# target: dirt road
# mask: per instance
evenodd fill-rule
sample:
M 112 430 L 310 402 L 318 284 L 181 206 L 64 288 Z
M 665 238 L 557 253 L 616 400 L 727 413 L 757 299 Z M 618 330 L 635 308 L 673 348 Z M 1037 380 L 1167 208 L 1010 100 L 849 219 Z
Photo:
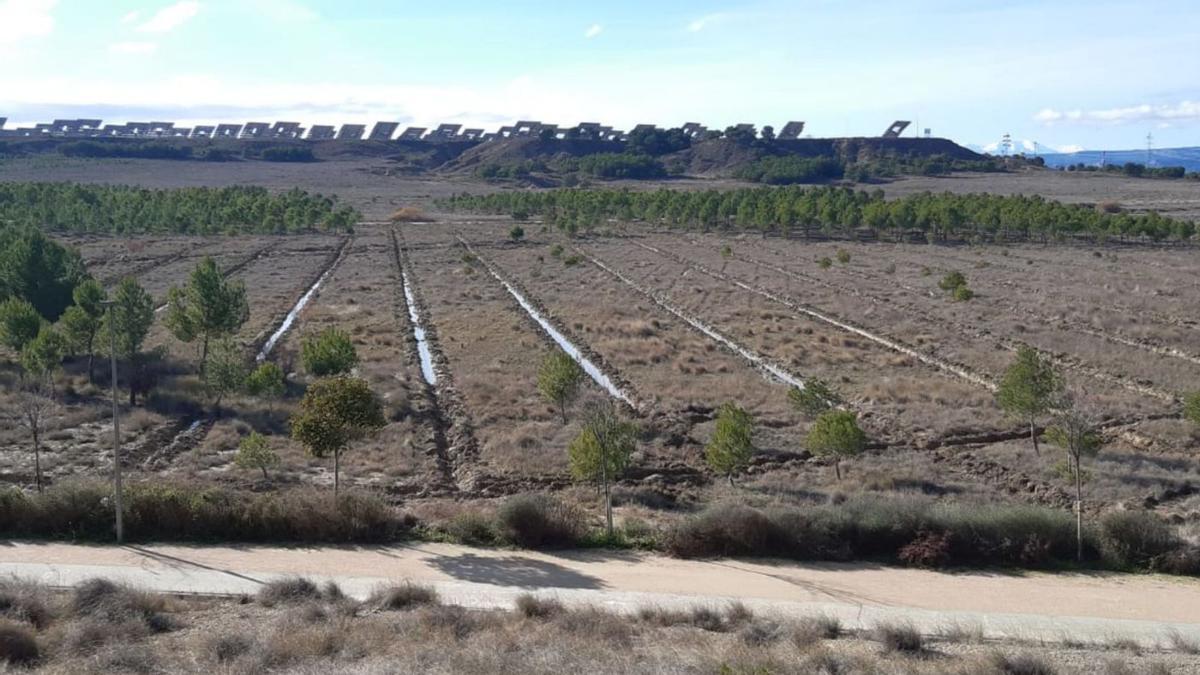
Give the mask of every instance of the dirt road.
M 479 549 L 441 544 L 382 547 L 326 548 L 247 546 L 196 547 L 167 545 L 108 547 L 61 544 L 9 542 L 0 544 L 0 574 L 32 578 L 56 585 L 69 585 L 91 576 L 106 576 L 153 590 L 204 593 L 253 593 L 265 580 L 293 574 L 337 581 L 349 594 L 362 597 L 380 583 L 405 579 L 435 586 L 446 601 L 473 607 L 507 607 L 523 592 L 554 596 L 569 604 L 598 604 L 623 612 L 645 606 L 684 607 L 741 600 L 756 611 L 789 615 L 831 614 L 852 627 L 869 627 L 880 621 L 906 620 L 931 633 L 951 625 L 978 627 L 988 636 L 1059 640 L 1106 640 L 1125 636 L 1151 645 L 1175 631 L 1200 641 L 1200 580 L 1155 576 L 974 572 L 946 573 L 868 565 L 681 560 L 642 553 L 595 551 L 548 553 Z

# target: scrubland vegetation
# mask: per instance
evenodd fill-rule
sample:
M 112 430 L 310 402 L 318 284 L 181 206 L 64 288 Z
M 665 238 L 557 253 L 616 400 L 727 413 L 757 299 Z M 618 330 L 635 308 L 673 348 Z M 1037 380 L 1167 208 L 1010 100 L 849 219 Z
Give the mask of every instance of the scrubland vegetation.
M 380 586 L 367 598 L 351 598 L 336 585 L 297 577 L 266 581 L 252 598 L 182 598 L 155 594 L 100 579 L 88 580 L 69 590 L 53 590 L 29 582 L 0 581 L 0 665 L 21 672 L 107 673 L 112 672 L 386 672 L 417 669 L 422 672 L 555 673 L 581 669 L 588 672 L 731 673 L 821 672 L 952 674 L 1190 672 L 1187 657 L 1114 640 L 1109 644 L 1071 646 L 1023 642 L 988 642 L 952 625 L 936 635 L 923 635 L 908 624 L 888 622 L 853 631 L 829 616 L 783 617 L 757 614 L 741 604 L 699 605 L 687 610 L 646 606 L 631 614 L 567 605 L 551 596 L 520 595 L 509 609 L 470 610 L 442 603 L 435 589 L 401 581 Z

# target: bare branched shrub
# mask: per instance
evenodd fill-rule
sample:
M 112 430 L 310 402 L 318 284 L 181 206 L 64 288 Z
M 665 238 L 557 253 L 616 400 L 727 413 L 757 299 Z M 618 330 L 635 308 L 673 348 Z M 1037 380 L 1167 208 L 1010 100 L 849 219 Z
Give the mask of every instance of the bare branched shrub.
M 300 577 L 287 577 L 268 582 L 262 586 L 257 595 L 257 599 L 260 605 L 271 607 L 281 604 L 287 604 L 305 602 L 320 599 L 321 592 L 317 585 L 310 580 Z
M 517 597 L 515 604 L 516 608 L 519 613 L 528 618 L 546 619 L 561 614 L 564 610 L 562 603 L 552 598 L 542 598 L 526 593 Z
M 875 639 L 889 652 L 912 654 L 917 654 L 922 652 L 924 648 L 924 642 L 921 634 L 911 623 L 880 623 L 874 630 L 873 634 Z
M 46 627 L 53 618 L 48 588 L 30 582 L 14 579 L 0 580 L 0 616 L 14 621 L 28 623 L 40 630 Z
M 0 664 L 7 664 L 13 666 L 22 666 L 31 664 L 38 660 L 40 652 L 34 633 L 29 627 L 12 621 L 0 619 Z

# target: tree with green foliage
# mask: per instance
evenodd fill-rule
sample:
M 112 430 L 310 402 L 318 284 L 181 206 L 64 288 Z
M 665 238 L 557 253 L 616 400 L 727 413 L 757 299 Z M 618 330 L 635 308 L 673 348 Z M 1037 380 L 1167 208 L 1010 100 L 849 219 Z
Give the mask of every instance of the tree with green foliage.
M 1055 369 L 1050 360 L 1031 347 L 1021 346 L 1018 350 L 1015 360 L 1004 373 L 995 395 L 998 405 L 1011 416 L 1028 423 L 1031 441 L 1036 454 L 1040 454 L 1036 425 L 1038 418 L 1051 410 L 1063 394 L 1064 384 L 1061 376 Z
M 1082 485 L 1083 481 L 1082 458 L 1095 456 L 1099 452 L 1102 442 L 1094 416 L 1069 402 L 1062 403 L 1056 417 L 1054 426 L 1047 430 L 1047 440 L 1064 450 L 1067 456 L 1068 471 L 1072 474 L 1075 492 L 1074 510 L 1076 515 L 1077 553 L 1078 560 L 1083 561 L 1083 514 Z
M 89 279 L 75 287 L 73 294 L 74 304 L 68 308 L 59 319 L 59 323 L 75 354 L 82 353 L 87 354 L 88 362 L 87 369 L 90 382 L 95 383 L 94 359 L 96 348 L 95 342 L 102 323 L 105 310 L 102 303 L 108 298 L 104 289 L 96 280 Z
M 279 465 L 281 461 L 279 455 L 271 448 L 268 439 L 258 432 L 251 432 L 248 436 L 241 440 L 239 447 L 234 459 L 237 467 L 248 470 L 262 470 L 263 480 L 269 480 L 268 469 Z
M 248 320 L 249 312 L 244 285 L 239 281 L 232 281 L 225 278 L 212 258 L 206 256 L 192 272 L 185 287 L 172 287 L 168 293 L 168 309 L 165 323 L 174 336 L 184 343 L 201 342 L 200 371 L 202 379 L 207 368 L 210 341 L 232 335 Z
M 27 345 L 36 338 L 41 328 L 43 321 L 41 316 L 30 302 L 22 298 L 12 297 L 0 303 L 0 342 L 19 356 Z
M 854 412 L 843 410 L 830 410 L 820 415 L 810 429 L 806 441 L 806 448 L 816 456 L 833 457 L 836 479 L 841 481 L 840 462 L 842 458 L 858 455 L 865 450 L 867 443 L 866 433 L 859 426 L 857 416 Z
M 748 412 L 732 403 L 725 403 L 718 409 L 715 429 L 705 449 L 705 460 L 712 470 L 727 477 L 730 485 L 734 485 L 734 475 L 746 467 L 755 451 L 752 440 L 753 428 L 753 418 Z
M 804 387 L 794 387 L 789 390 L 788 395 L 789 400 L 798 411 L 809 417 L 815 417 L 826 411 L 843 404 L 841 397 L 829 387 L 828 383 L 816 378 L 811 378 L 804 382 Z
M 42 433 L 46 419 L 57 407 L 53 379 L 64 358 L 67 345 L 60 333 L 48 324 L 44 324 L 36 337 L 27 344 L 22 352 L 21 362 L 24 373 L 16 401 L 21 423 L 30 431 L 34 450 L 36 490 L 41 493 L 44 483 L 40 459 Z
M 539 370 L 537 384 L 538 392 L 546 402 L 555 406 L 559 409 L 563 424 L 567 422 L 566 408 L 577 396 L 585 375 L 584 371 L 577 362 L 564 352 L 557 351 L 545 358 Z
M 143 371 L 147 364 L 143 362 L 142 346 L 154 320 L 154 305 L 152 297 L 133 277 L 126 277 L 118 285 L 112 296 L 112 305 L 108 308 L 101 331 L 103 335 L 108 335 L 110 322 L 115 331 L 116 355 L 128 362 L 130 375 L 130 406 L 135 405 L 137 394 L 140 388 L 134 384 L 135 375 L 144 378 L 149 375 Z M 102 345 L 107 340 L 101 339 Z
M 320 377 L 350 373 L 360 361 L 349 333 L 332 326 L 317 334 L 305 336 L 301 346 L 301 359 L 306 371 L 312 375 Z
M 627 467 L 636 448 L 638 428 L 636 424 L 621 419 L 613 404 L 602 404 L 589 412 L 583 427 L 567 449 L 571 473 L 577 480 L 594 480 L 603 490 L 608 536 L 613 537 L 612 501 L 610 485 Z
M 286 390 L 286 380 L 283 368 L 272 362 L 267 362 L 259 365 L 247 376 L 245 384 L 247 393 L 257 398 L 272 400 L 282 398 Z
M 245 354 L 230 338 L 222 338 L 213 344 L 208 366 L 203 377 L 203 381 L 206 393 L 212 404 L 214 414 L 219 416 L 221 401 L 227 396 L 245 388 L 248 372 Z
M 310 455 L 317 458 L 334 457 L 334 490 L 337 495 L 340 482 L 340 456 L 353 442 L 386 425 L 382 405 L 365 380 L 340 376 L 319 380 L 310 385 L 291 420 L 291 437 L 301 443 Z
M 19 298 L 28 301 L 42 317 L 49 321 L 55 321 L 72 302 L 72 290 L 88 276 L 79 252 L 51 239 L 35 227 L 22 227 L 2 226 L 0 230 L 0 299 Z M 0 186 L 0 212 L 5 211 L 4 186 Z M 0 214 L 0 224 L 6 219 Z
M 508 231 L 509 239 L 515 243 L 518 243 L 523 240 L 525 236 L 525 232 L 523 227 L 519 225 L 515 225 Z

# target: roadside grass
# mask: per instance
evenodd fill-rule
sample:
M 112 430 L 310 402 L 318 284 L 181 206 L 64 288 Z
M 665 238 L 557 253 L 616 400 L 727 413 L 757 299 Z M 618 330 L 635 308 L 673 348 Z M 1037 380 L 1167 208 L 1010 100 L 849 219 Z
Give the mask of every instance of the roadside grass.
M 234 674 L 265 672 L 391 672 L 415 667 L 433 673 L 482 672 L 506 674 L 579 672 L 736 673 L 785 672 L 901 672 L 923 675 L 966 673 L 1033 675 L 1073 671 L 1081 656 L 1091 662 L 1106 658 L 1107 672 L 1170 672 L 1190 655 L 1146 648 L 1135 654 L 1138 671 L 1121 658 L 1119 641 L 1081 646 L 965 640 L 945 635 L 930 638 L 903 622 L 847 632 L 838 621 L 822 616 L 783 617 L 758 614 L 737 603 L 678 609 L 647 607 L 628 615 L 594 607 L 568 606 L 551 597 L 519 595 L 511 610 L 473 610 L 439 603 L 432 589 L 402 581 L 381 587 L 369 599 L 358 601 L 308 579 L 293 577 L 266 584 L 257 603 L 244 603 L 234 598 L 165 597 L 96 578 L 69 591 L 55 591 L 30 583 L 2 582 L 0 590 L 45 601 L 45 623 L 0 617 L 0 670 L 30 668 L 35 672 L 216 672 Z

